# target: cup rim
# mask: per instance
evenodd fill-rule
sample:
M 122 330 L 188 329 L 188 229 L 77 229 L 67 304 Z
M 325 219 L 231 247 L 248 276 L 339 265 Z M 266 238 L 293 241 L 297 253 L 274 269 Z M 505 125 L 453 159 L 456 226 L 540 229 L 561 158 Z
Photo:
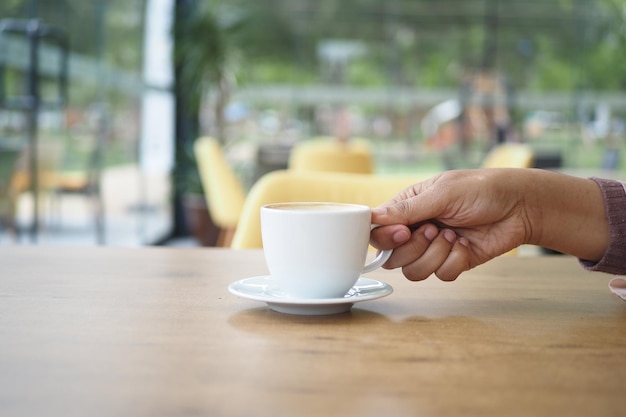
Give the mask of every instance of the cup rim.
M 296 202 L 282 202 L 266 204 L 261 207 L 262 209 L 267 210 L 282 209 L 292 207 L 300 207 L 300 209 L 292 212 L 313 213 L 321 213 L 320 211 L 313 209 L 309 210 L 301 208 L 304 206 L 341 206 L 343 209 L 336 212 L 352 212 L 371 211 L 371 207 L 366 205 L 351 203 L 334 202 L 324 201 L 298 201 Z M 329 213 L 331 211 L 322 211 L 325 213 Z

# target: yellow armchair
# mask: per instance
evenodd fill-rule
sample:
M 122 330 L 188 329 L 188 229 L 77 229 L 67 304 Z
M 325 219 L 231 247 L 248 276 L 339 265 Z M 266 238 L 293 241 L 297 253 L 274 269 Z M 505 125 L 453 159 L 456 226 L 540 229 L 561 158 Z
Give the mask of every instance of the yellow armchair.
M 212 220 L 220 229 L 217 246 L 229 246 L 235 231 L 246 196 L 243 185 L 227 161 L 220 145 L 214 138 L 203 137 L 196 140 L 194 144 L 194 151 L 198 166 L 201 181 Z
M 529 168 L 533 166 L 534 154 L 532 148 L 528 145 L 517 143 L 506 143 L 495 146 L 486 156 L 481 165 L 484 168 Z
M 364 140 L 354 139 L 346 143 L 340 142 L 332 138 L 322 137 L 297 143 L 293 148 L 291 152 L 288 164 L 288 168 L 296 171 L 341 172 L 371 174 L 374 170 L 374 163 L 373 156 L 368 145 Z
M 362 204 L 374 207 L 392 198 L 403 189 L 414 183 L 425 179 L 425 176 L 414 175 L 383 176 L 368 174 L 334 173 L 324 172 L 301 172 L 289 170 L 273 171 L 262 177 L 251 189 L 247 196 L 235 234 L 232 241 L 231 248 L 235 249 L 262 248 L 260 221 L 260 207 L 266 204 L 281 202 L 313 201 L 324 202 L 322 201 Z

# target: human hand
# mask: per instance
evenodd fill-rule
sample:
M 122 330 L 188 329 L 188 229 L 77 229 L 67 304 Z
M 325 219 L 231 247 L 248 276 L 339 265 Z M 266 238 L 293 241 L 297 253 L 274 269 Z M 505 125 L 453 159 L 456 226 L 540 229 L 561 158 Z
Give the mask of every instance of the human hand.
M 400 267 L 406 277 L 412 280 L 422 280 L 434 273 L 442 280 L 449 281 L 456 279 L 463 271 L 470 269 L 512 249 L 529 240 L 532 233 L 532 226 L 524 199 L 524 186 L 517 181 L 515 170 L 469 170 L 465 171 L 449 171 L 421 183 L 416 184 L 402 191 L 392 200 L 374 209 L 372 213 L 372 223 L 384 225 L 372 232 L 372 245 L 380 249 L 395 249 L 385 267 L 390 269 Z

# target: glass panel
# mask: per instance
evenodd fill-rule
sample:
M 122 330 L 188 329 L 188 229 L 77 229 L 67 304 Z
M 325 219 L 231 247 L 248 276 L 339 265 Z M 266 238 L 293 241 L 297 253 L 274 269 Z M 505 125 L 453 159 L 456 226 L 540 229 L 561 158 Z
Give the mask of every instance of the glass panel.
M 15 206 L 16 228 L 12 227 L 9 210 L 0 211 L 0 244 L 13 242 L 132 245 L 150 244 L 166 238 L 171 230 L 170 174 L 173 157 L 173 98 L 171 92 L 171 77 L 155 79 L 143 67 L 144 59 L 154 56 L 143 52 L 155 50 L 144 44 L 168 40 L 173 1 L 120 0 L 84 2 L 79 0 L 49 1 L 15 1 L 0 4 L 2 20 L 0 60 L 3 69 L 0 92 L 4 105 L 0 106 L 0 143 L 3 148 L 18 148 L 22 153 L 12 173 L 3 173 L 4 182 L 12 182 L 12 197 L 3 197 L 5 205 Z M 171 70 L 169 44 L 160 42 L 162 53 L 146 67 L 167 74 Z M 33 66 L 31 50 L 36 51 L 36 75 L 29 76 Z M 56 38 L 67 38 L 68 48 Z M 18 230 L 16 239 L 9 233 L 14 229 Z M 64 103 L 65 89 L 66 84 L 68 100 Z M 39 98 L 33 106 L 33 96 Z M 29 151 L 35 147 L 35 156 Z

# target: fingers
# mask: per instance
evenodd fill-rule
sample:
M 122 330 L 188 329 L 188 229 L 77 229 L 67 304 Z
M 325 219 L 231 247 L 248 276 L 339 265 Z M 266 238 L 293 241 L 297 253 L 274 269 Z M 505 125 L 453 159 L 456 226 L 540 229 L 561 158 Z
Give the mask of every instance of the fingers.
M 417 183 L 401 192 L 396 198 L 373 209 L 372 210 L 372 222 L 378 224 L 386 225 L 395 224 L 403 224 L 407 225 L 416 224 L 432 219 L 437 218 L 445 207 L 446 198 L 442 198 L 443 190 L 437 192 L 433 192 L 428 188 L 433 180 L 422 183 Z
M 395 248 L 407 242 L 411 237 L 411 230 L 406 226 L 399 224 L 392 225 L 378 227 L 371 232 L 371 242 L 374 247 L 383 250 Z
M 372 231 L 372 244 L 379 249 L 394 249 L 390 259 L 382 266 L 386 269 L 402 268 L 403 274 L 410 280 L 415 281 L 424 280 L 434 273 L 441 281 L 453 281 L 463 272 L 470 269 L 470 246 L 468 240 L 464 237 L 458 237 L 454 231 L 449 229 L 440 230 L 433 223 L 425 223 L 412 232 L 408 227 L 401 225 L 380 226 Z
M 431 218 L 427 216 L 419 216 L 422 212 L 416 205 L 416 199 L 410 198 L 380 206 L 372 209 L 372 222 L 378 224 L 404 224 L 408 225 L 417 223 L 421 221 Z
M 470 269 L 470 255 L 469 242 L 464 238 L 458 238 L 454 244 L 448 256 L 440 267 L 435 271 L 435 275 L 442 281 L 454 281 L 463 272 Z
M 391 269 L 403 267 L 416 261 L 423 256 L 440 232 L 435 225 L 429 223 L 421 226 L 412 233 L 405 243 L 395 248 L 389 260 L 385 263 L 384 267 L 387 269 Z
M 453 281 L 463 272 L 469 269 L 470 251 L 468 240 L 464 237 L 458 238 L 452 230 L 446 229 L 439 231 L 433 224 L 425 224 L 415 231 L 408 242 L 396 248 L 391 257 L 384 267 L 389 269 L 401 267 L 404 275 L 410 280 L 415 281 L 424 280 L 434 273 L 441 281 Z

